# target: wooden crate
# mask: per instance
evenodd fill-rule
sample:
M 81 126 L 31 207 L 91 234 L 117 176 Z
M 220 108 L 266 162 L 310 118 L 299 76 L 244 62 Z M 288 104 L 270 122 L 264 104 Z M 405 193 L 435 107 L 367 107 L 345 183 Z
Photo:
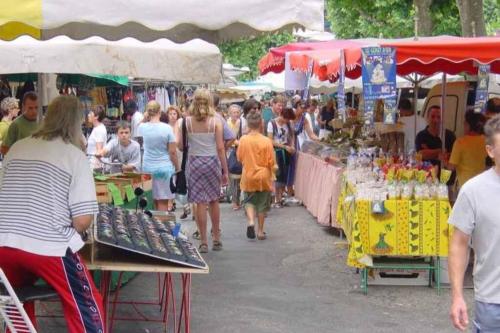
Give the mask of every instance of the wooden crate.
M 95 183 L 96 195 L 98 204 L 99 203 L 112 203 L 112 199 L 111 195 L 108 190 L 108 187 L 107 182 L 100 181 L 96 181 Z
M 152 175 L 145 173 L 124 173 L 122 174 L 118 174 L 110 176 L 109 181 L 114 183 L 120 190 L 123 198 L 125 199 L 125 186 L 130 185 L 134 188 L 141 187 L 144 191 L 148 191 L 152 190 Z

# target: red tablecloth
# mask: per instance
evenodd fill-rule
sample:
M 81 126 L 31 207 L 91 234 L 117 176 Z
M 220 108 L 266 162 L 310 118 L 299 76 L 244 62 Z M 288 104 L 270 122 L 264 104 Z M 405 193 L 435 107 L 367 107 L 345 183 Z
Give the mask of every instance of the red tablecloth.
M 295 194 L 296 198 L 302 201 L 307 209 L 313 216 L 317 218 L 319 224 L 326 225 L 331 225 L 335 227 L 340 227 L 337 221 L 336 216 L 337 206 L 340 193 L 341 179 L 343 169 L 329 164 L 315 156 L 306 153 L 298 152 L 295 181 Z

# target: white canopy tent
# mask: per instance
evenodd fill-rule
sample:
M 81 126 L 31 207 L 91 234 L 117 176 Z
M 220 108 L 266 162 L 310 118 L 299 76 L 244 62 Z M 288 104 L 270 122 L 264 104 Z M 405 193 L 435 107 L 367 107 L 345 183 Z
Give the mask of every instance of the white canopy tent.
M 78 42 L 65 36 L 61 36 L 45 41 L 40 41 L 28 36 L 23 36 L 11 41 L 0 41 L 0 73 L 4 74 L 21 73 L 58 73 L 87 74 L 91 73 L 140 77 L 190 83 L 217 83 L 221 80 L 222 57 L 218 48 L 214 45 L 201 40 L 193 40 L 183 44 L 177 44 L 164 39 L 149 43 L 141 42 L 132 38 L 127 38 L 117 41 L 108 41 L 98 37 L 92 37 Z
M 65 35 L 75 39 L 81 39 L 97 35 L 109 40 L 117 40 L 126 37 L 132 37 L 145 41 L 167 38 L 181 43 L 194 38 L 200 38 L 213 42 L 249 36 L 265 31 L 292 30 L 293 26 L 323 31 L 324 25 L 324 0 L 213 0 L 209 1 L 201 0 L 87 0 L 83 1 L 71 0 L 26 0 L 20 1 L 6 0 L 0 2 L 0 26 L 9 22 L 20 22 L 39 30 L 41 39 L 48 39 L 60 35 Z

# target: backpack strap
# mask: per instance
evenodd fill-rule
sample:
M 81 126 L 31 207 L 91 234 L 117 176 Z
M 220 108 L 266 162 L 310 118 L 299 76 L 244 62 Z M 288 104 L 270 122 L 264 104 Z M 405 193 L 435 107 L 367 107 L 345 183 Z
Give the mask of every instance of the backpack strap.
M 278 130 L 277 124 L 275 120 L 273 119 L 272 118 L 271 122 L 273 129 L 273 139 L 275 138 Z
M 183 153 L 181 166 L 181 170 L 184 171 L 186 170 L 186 165 L 188 153 L 188 149 L 187 126 L 186 121 L 187 123 L 187 118 L 184 118 L 182 122 L 182 129 L 183 145 Z

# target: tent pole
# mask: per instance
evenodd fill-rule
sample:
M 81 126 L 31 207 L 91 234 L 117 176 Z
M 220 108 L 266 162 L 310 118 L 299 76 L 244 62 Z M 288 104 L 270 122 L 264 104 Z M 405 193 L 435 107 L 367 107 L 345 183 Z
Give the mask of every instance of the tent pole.
M 413 102 L 414 122 L 414 128 L 413 135 L 414 133 L 412 140 L 413 138 L 414 142 L 417 134 L 417 116 L 418 118 L 417 110 L 418 94 L 419 84 L 417 75 L 415 72 L 414 77 L 414 87 Z
M 38 107 L 37 122 L 39 123 L 42 121 L 43 117 L 43 104 L 44 96 L 46 95 L 44 90 L 46 89 L 44 79 L 45 81 L 45 75 L 42 73 L 38 73 L 37 76 L 37 90 L 38 88 L 37 94 L 38 98 L 37 99 L 38 103 Z
M 441 124 L 440 129 L 442 144 L 442 148 L 443 152 L 445 152 L 446 146 L 446 141 L 445 143 L 446 135 L 445 136 L 446 131 L 445 128 L 444 115 L 446 104 L 446 94 L 447 88 L 446 90 L 447 78 L 446 73 L 443 73 L 442 80 L 441 102 Z

